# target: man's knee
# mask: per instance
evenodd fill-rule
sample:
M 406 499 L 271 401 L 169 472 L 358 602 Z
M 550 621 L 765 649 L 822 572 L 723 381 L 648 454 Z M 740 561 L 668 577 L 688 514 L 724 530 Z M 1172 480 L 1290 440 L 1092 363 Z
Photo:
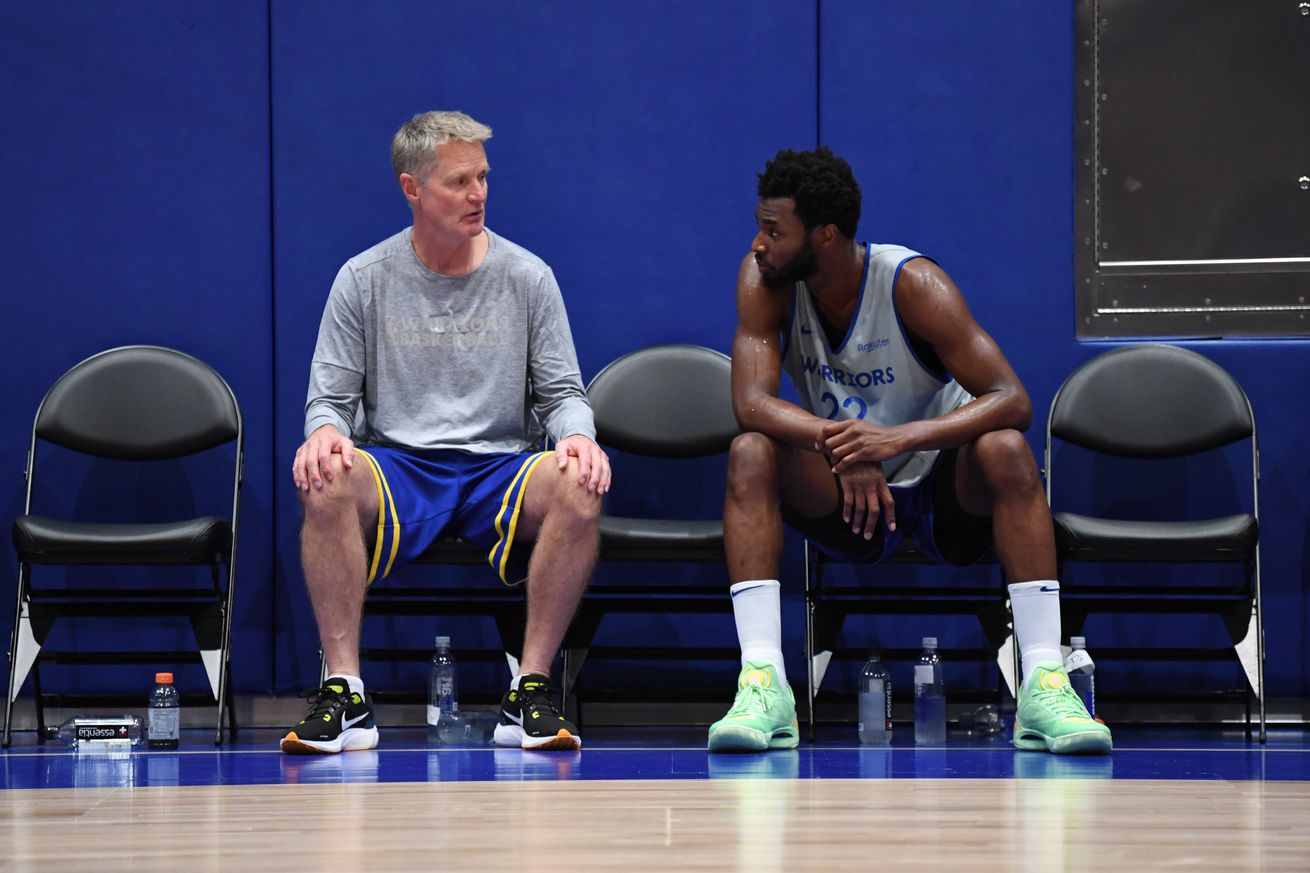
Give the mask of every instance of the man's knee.
M 1023 434 L 1015 429 L 1004 429 L 983 434 L 973 443 L 973 454 L 985 480 L 993 493 L 1018 489 L 1040 488 L 1040 482 L 1034 456 Z
M 589 488 L 588 483 L 579 481 L 582 474 L 579 460 L 575 457 L 569 457 L 565 469 L 558 471 L 550 512 L 563 510 L 579 524 L 597 524 L 600 516 L 604 496 Z
M 728 473 L 728 485 L 731 492 L 773 481 L 776 472 L 777 460 L 777 446 L 772 439 L 758 432 L 747 432 L 739 435 L 732 442 L 729 450 Z
M 355 479 L 368 474 L 357 465 L 349 469 L 345 467 L 340 454 L 332 454 L 328 461 L 332 479 L 324 477 L 320 488 L 311 487 L 306 491 L 298 491 L 306 524 L 316 526 L 331 525 L 356 518 L 360 512 L 358 490 Z

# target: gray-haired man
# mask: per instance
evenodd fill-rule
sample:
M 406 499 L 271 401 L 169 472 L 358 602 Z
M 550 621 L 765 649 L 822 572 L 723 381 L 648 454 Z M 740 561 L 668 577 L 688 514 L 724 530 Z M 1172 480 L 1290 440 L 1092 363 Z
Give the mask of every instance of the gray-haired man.
M 392 166 L 413 215 L 413 225 L 348 261 L 337 274 L 323 315 L 312 365 L 305 415 L 305 441 L 296 453 L 292 474 L 303 505 L 302 563 L 326 660 L 328 680 L 307 694 L 311 712 L 280 741 L 285 753 L 330 753 L 375 747 L 378 733 L 358 669 L 360 621 L 366 586 L 421 554 L 438 536 L 458 536 L 487 549 L 489 564 L 507 585 L 527 579 L 528 617 L 519 671 L 504 699 L 495 742 L 532 749 L 578 750 L 582 738 L 561 714 L 549 668 L 594 566 L 601 499 L 610 486 L 609 460 L 594 442 L 594 422 L 584 393 L 560 290 L 549 267 L 531 253 L 486 229 L 488 127 L 458 112 L 429 112 L 416 116 L 396 133 L 392 145 Z M 543 428 L 557 443 L 553 453 L 534 452 Z

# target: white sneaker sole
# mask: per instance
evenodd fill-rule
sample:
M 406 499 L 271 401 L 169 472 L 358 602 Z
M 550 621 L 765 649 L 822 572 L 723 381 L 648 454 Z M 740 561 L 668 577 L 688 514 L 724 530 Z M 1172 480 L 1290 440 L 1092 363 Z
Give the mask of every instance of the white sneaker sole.
M 333 754 L 349 751 L 359 751 L 373 749 L 378 745 L 379 733 L 375 726 L 370 728 L 350 728 L 344 731 L 334 741 L 314 741 L 299 738 L 294 731 L 290 732 L 281 740 L 280 747 L 282 752 L 290 754 Z
M 520 726 L 512 724 L 498 724 L 494 733 L 494 742 L 498 746 L 544 751 L 575 751 L 581 748 L 582 740 L 579 735 L 572 734 L 561 728 L 556 735 L 543 737 L 529 737 Z

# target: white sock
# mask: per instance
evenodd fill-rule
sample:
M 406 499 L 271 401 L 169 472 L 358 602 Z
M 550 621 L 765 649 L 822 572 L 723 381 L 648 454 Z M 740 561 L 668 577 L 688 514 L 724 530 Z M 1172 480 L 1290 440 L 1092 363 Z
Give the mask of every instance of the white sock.
M 1024 686 L 1039 664 L 1063 664 L 1063 657 L 1060 645 L 1061 629 L 1058 580 L 1039 580 L 1008 585 L 1015 632 L 1020 648 Z
M 364 684 L 361 677 L 337 673 L 335 674 L 330 674 L 329 678 L 335 678 L 345 680 L 350 691 L 362 695 L 364 694 Z
M 787 680 L 781 646 L 780 584 L 777 580 L 752 580 L 738 583 L 730 588 L 737 631 L 742 653 L 743 667 L 748 661 L 772 663 L 781 682 Z

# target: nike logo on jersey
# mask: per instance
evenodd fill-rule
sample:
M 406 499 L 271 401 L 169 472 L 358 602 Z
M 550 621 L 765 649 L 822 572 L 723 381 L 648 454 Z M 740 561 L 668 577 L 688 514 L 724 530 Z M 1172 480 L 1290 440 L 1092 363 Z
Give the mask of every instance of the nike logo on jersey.
M 806 335 L 811 335 L 814 333 L 813 329 L 807 326 L 802 325 L 800 329 L 801 334 Z

